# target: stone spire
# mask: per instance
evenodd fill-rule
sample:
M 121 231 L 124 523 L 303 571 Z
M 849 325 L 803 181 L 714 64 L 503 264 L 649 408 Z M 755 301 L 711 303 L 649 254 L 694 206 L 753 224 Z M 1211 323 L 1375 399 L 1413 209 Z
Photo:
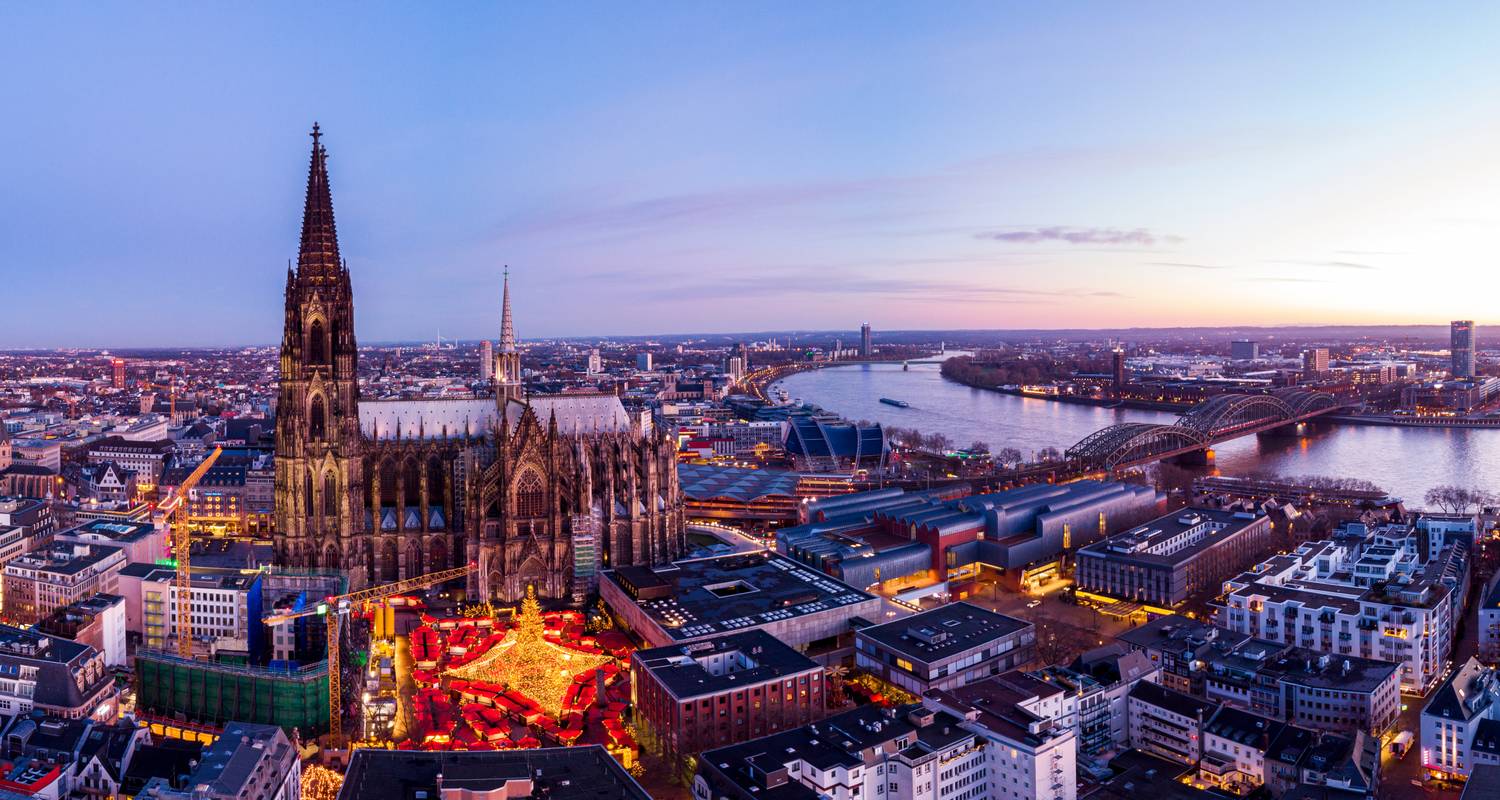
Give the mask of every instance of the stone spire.
M 298 262 L 299 277 L 339 276 L 342 271 L 326 164 L 326 149 L 320 143 L 321 132 L 318 124 L 314 123 L 311 134 L 313 141 Z
M 508 265 L 504 268 L 503 289 L 503 301 L 500 344 L 498 349 L 503 353 L 516 352 L 516 342 L 513 323 L 511 304 L 508 285 Z
M 495 356 L 495 365 L 493 376 L 497 400 L 503 412 L 505 404 L 510 400 L 524 401 L 520 357 L 514 330 L 508 284 L 508 266 L 504 270 L 503 287 L 502 328 L 498 351 Z

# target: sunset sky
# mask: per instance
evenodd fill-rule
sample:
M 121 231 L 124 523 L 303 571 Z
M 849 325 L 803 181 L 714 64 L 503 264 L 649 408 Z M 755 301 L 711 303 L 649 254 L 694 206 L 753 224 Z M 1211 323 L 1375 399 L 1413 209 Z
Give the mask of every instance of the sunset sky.
M 296 248 L 312 121 L 324 128 L 341 243 L 353 275 L 361 341 L 497 336 L 501 265 L 511 265 L 518 331 L 523 337 L 790 329 L 1025 328 L 1307 323 L 1500 322 L 1496 243 L 1500 220 L 1500 4 L 1340 3 L 720 3 L 227 4 L 7 5 L 0 12 L 0 273 L 6 302 L 0 347 L 267 344 L 280 338 L 282 278 Z

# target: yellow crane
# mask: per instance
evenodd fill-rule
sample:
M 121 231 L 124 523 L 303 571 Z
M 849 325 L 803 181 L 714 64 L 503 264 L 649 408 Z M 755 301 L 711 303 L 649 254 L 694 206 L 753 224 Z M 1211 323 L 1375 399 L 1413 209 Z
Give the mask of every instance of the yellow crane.
M 187 495 L 201 480 L 222 454 L 222 447 L 217 446 L 179 485 L 172 496 L 158 508 L 166 515 L 172 530 L 174 556 L 176 560 L 176 578 L 177 593 L 176 604 L 178 647 L 178 654 L 185 658 L 192 658 L 190 533 L 188 524 Z
M 466 566 L 427 574 L 349 593 L 326 598 L 324 602 L 305 610 L 267 616 L 262 621 L 267 625 L 278 625 L 300 618 L 315 615 L 325 615 L 327 638 L 327 662 L 329 681 L 329 715 L 330 735 L 336 742 L 342 737 L 343 729 L 341 693 L 341 616 L 348 613 L 356 605 L 379 601 L 396 595 L 466 577 L 476 569 L 476 565 L 472 563 Z

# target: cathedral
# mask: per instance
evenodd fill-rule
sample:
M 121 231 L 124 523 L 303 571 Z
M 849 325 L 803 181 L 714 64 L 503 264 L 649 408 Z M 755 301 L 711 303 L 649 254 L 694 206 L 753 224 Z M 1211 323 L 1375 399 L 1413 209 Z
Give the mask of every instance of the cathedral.
M 542 598 L 578 602 L 595 588 L 598 570 L 619 566 L 664 563 L 684 555 L 683 514 L 674 443 L 661 433 L 645 433 L 614 394 L 527 395 L 522 388 L 521 360 L 512 323 L 508 276 L 504 280 L 499 345 L 493 356 L 493 397 L 450 399 L 360 399 L 350 270 L 339 254 L 324 147 L 315 124 L 299 254 L 295 270 L 288 268 L 276 428 L 274 561 L 282 568 L 346 571 L 353 589 L 473 564 L 467 588 L 471 598 L 517 603 L 531 584 Z

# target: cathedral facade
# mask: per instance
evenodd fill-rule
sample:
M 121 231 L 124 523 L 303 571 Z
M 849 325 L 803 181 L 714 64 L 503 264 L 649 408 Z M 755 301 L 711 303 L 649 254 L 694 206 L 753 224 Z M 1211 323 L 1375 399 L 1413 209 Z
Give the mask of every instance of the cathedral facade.
M 297 268 L 288 269 L 276 428 L 275 562 L 285 568 L 346 571 L 354 589 L 472 564 L 468 585 L 470 597 L 515 603 L 531 584 L 544 599 L 579 601 L 592 591 L 599 569 L 636 564 L 660 564 L 683 556 L 685 545 L 674 443 L 661 433 L 644 433 L 613 394 L 525 395 L 506 276 L 503 292 L 500 339 L 493 365 L 494 397 L 454 399 L 360 399 L 350 271 L 339 255 L 324 148 L 315 125 Z

